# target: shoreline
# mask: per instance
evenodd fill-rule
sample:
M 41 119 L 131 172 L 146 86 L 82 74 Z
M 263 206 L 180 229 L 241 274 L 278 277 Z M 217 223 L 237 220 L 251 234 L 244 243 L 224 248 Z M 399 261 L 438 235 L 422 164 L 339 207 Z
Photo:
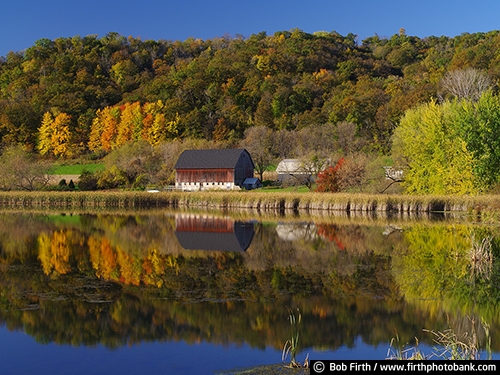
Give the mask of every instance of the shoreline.
M 473 196 L 427 196 L 368 194 L 324 193 L 308 192 L 304 193 L 256 191 L 167 192 L 125 191 L 46 192 L 40 191 L 32 192 L 0 192 L 0 208 L 12 208 L 16 207 L 31 208 L 173 208 L 179 207 L 225 209 L 249 209 L 261 211 L 276 211 L 307 212 L 311 211 L 340 212 L 390 213 L 395 214 L 420 213 L 445 213 L 456 212 L 480 214 L 500 212 L 500 196 L 495 195 Z

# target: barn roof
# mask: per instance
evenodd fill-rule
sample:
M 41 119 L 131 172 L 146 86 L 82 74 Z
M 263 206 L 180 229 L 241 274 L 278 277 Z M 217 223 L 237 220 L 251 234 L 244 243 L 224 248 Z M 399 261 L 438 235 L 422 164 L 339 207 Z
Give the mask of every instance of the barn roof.
M 235 168 L 242 153 L 246 153 L 251 161 L 251 158 L 247 150 L 243 148 L 237 149 L 215 149 L 193 150 L 186 150 L 181 153 L 173 169 L 196 169 L 201 168 L 205 169 L 214 168 Z
M 246 251 L 250 244 L 254 235 L 254 223 L 250 221 L 236 221 L 232 222 L 232 230 L 228 231 L 221 230 L 220 228 L 210 228 L 210 218 L 203 217 L 189 222 L 194 226 L 190 227 L 176 227 L 175 234 L 180 244 L 184 249 L 193 250 L 239 251 Z
M 226 251 L 246 251 L 252 239 L 242 239 L 238 238 L 237 234 L 233 232 L 226 233 L 210 232 L 182 232 L 174 231 L 180 245 L 185 249 L 190 250 L 203 250 Z

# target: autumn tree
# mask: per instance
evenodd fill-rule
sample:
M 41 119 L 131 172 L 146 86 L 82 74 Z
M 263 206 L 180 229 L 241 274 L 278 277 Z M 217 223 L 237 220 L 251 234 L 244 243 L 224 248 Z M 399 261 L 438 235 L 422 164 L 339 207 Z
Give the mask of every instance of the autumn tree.
M 116 147 L 119 147 L 124 144 L 131 140 L 138 140 L 142 138 L 142 134 L 144 115 L 140 102 L 134 102 L 132 103 L 127 103 L 120 107 L 120 119 L 117 125 Z
M 343 157 L 337 161 L 336 166 L 330 166 L 318 173 L 316 184 L 316 192 L 338 192 L 340 189 L 340 182 L 339 171 L 344 161 Z
M 360 143 L 359 139 L 356 135 L 356 125 L 353 123 L 342 121 L 336 125 L 336 144 L 339 150 L 341 150 L 344 155 L 349 155 L 358 150 Z
M 330 159 L 327 157 L 320 154 L 315 151 L 311 151 L 310 153 L 300 158 L 300 170 L 303 172 L 299 174 L 293 174 L 292 176 L 296 179 L 298 183 L 305 185 L 309 189 L 311 189 L 315 183 L 319 174 L 327 168 L 330 163 Z
M 71 116 L 65 113 L 60 113 L 53 117 L 51 113 L 46 112 L 43 117 L 42 123 L 39 129 L 38 148 L 41 155 L 53 154 L 54 156 L 67 157 L 71 156 L 71 134 L 70 130 L 71 122 Z
M 42 156 L 43 155 L 49 154 L 52 148 L 52 138 L 54 118 L 50 112 L 45 112 L 41 125 L 38 130 L 39 135 L 38 140 L 38 150 Z
M 55 118 L 53 124 L 53 130 L 51 136 L 51 140 L 52 152 L 56 157 L 60 156 L 61 157 L 66 158 L 72 155 L 71 136 L 70 128 L 71 118 L 72 117 L 65 113 L 59 113 Z
M 150 103 L 145 103 L 143 106 L 143 110 L 145 114 L 143 121 L 143 133 L 141 138 L 147 140 L 151 145 L 155 146 L 159 145 L 163 141 L 175 139 L 179 136 L 178 124 L 179 122 L 179 116 L 177 112 L 173 119 L 169 120 L 165 114 L 165 104 L 160 100 Z
M 97 111 L 96 116 L 92 122 L 88 146 L 89 150 L 96 152 L 103 151 L 108 152 L 115 148 L 116 148 L 117 128 L 120 120 L 120 112 L 118 108 L 107 107 Z
M 395 133 L 393 147 L 395 160 L 401 160 L 406 167 L 403 185 L 408 192 L 427 194 L 469 194 L 487 192 L 496 186 L 500 181 L 500 98 L 487 90 L 478 100 L 445 101 L 441 105 L 434 102 L 420 106 L 406 113 Z

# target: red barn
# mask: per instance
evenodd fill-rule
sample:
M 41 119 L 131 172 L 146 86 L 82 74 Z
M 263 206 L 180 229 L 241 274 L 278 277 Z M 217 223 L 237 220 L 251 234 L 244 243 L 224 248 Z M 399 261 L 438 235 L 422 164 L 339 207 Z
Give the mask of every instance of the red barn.
M 246 149 L 241 148 L 239 149 L 216 149 L 194 150 L 185 150 L 179 157 L 174 167 L 176 174 L 176 178 L 175 185 L 176 189 L 186 191 L 219 189 L 230 190 L 242 188 L 249 188 L 248 179 L 253 179 L 254 173 L 254 164 L 250 155 Z M 251 188 L 256 186 L 254 183 Z

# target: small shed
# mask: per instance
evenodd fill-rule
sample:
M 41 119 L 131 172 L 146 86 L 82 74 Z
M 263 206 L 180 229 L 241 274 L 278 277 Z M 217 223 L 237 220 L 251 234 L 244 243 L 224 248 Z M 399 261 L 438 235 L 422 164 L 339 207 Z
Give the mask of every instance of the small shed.
M 176 189 L 186 191 L 209 190 L 215 189 L 232 190 L 243 188 L 245 179 L 254 178 L 254 163 L 248 151 L 242 147 L 238 149 L 218 149 L 186 150 L 180 155 L 174 167 L 176 175 L 175 184 Z
M 247 178 L 243 181 L 242 188 L 246 189 L 247 190 L 251 190 L 259 188 L 263 185 L 262 184 L 259 178 L 251 177 L 253 178 Z

